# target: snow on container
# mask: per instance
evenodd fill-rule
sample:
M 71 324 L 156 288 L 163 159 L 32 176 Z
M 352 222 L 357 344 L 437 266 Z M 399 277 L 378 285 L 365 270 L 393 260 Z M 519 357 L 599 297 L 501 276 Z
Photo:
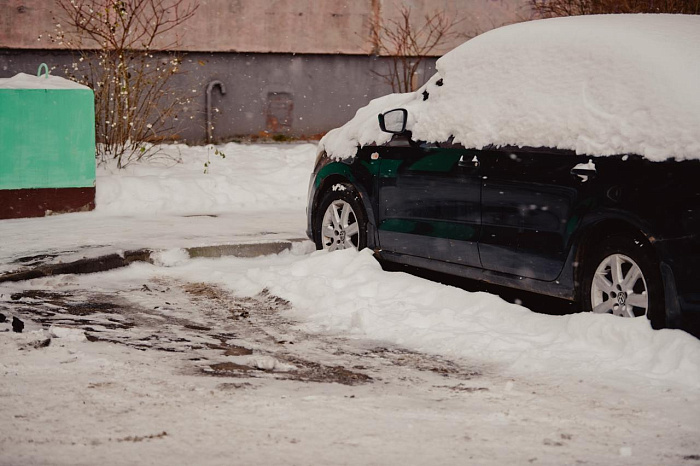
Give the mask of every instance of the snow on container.
M 0 79 L 0 219 L 43 216 L 58 213 L 94 210 L 95 188 L 94 93 L 87 87 L 60 77 L 50 76 L 46 65 L 41 64 L 38 77 L 20 73 L 11 78 Z

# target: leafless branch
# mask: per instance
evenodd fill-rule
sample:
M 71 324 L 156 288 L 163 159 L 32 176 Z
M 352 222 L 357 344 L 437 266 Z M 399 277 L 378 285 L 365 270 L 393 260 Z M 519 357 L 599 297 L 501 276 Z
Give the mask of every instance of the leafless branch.
M 96 128 L 99 158 L 115 158 L 119 167 L 149 155 L 148 141 L 161 138 L 166 132 L 172 130 L 172 118 L 182 101 L 171 90 L 168 84 L 170 78 L 179 71 L 181 59 L 174 50 L 178 44 L 176 36 L 172 37 L 174 31 L 195 14 L 199 4 L 190 0 L 55 0 L 61 12 L 55 39 L 80 53 L 80 60 L 67 72 L 75 79 L 94 89 L 96 104 Z M 62 28 L 61 23 L 67 24 L 67 28 Z
M 378 45 L 378 50 L 381 54 L 390 56 L 393 60 L 386 72 L 374 72 L 391 86 L 394 92 L 409 92 L 414 90 L 419 86 L 415 81 L 416 74 L 424 58 L 430 56 L 441 46 L 459 36 L 463 35 L 456 29 L 465 19 L 452 16 L 442 10 L 438 10 L 426 15 L 418 25 L 411 19 L 411 8 L 402 5 L 398 19 L 385 21 L 380 18 L 373 19 L 370 25 L 373 39 Z
M 579 15 L 619 13 L 663 13 L 686 14 L 700 14 L 700 0 L 529 0 L 530 7 L 540 17 L 574 16 Z

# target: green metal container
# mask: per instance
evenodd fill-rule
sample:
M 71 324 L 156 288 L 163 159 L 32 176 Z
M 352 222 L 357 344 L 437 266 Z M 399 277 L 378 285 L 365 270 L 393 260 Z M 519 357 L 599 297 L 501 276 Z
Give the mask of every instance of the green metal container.
M 23 75 L 19 87 L 28 82 L 25 88 L 0 88 L 0 218 L 13 218 L 94 208 L 95 156 L 94 95 L 92 90 L 86 87 L 62 83 L 61 78 L 49 77 L 48 73 L 40 78 Z M 35 88 L 42 85 L 39 79 L 46 79 L 45 89 Z M 42 204 L 35 207 L 26 202 Z

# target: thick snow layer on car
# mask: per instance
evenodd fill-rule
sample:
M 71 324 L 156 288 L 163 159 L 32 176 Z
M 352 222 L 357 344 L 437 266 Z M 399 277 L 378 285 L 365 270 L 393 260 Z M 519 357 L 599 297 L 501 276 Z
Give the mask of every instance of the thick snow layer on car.
M 558 18 L 516 24 L 490 31 L 467 42 L 438 60 L 436 73 L 424 87 L 414 93 L 387 96 L 373 101 L 344 126 L 329 133 L 322 141 L 323 148 L 334 157 L 351 157 L 358 146 L 386 142 L 390 136 L 379 130 L 377 114 L 400 106 L 409 110 L 408 128 L 415 139 L 438 142 L 452 136 L 467 147 L 481 148 L 486 145 L 549 146 L 594 155 L 636 153 L 652 160 L 700 158 L 700 94 L 697 90 L 700 73 L 700 17 L 680 15 L 603 15 L 597 16 Z
M 54 90 L 69 89 L 89 89 L 88 87 L 67 79 L 56 76 L 34 76 L 24 73 L 20 73 L 10 78 L 0 78 L 0 89 L 50 89 Z

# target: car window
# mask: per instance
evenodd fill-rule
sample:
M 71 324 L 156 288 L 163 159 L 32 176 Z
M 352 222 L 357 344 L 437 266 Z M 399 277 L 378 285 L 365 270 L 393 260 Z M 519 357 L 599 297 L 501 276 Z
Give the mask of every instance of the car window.
M 382 145 L 390 147 L 412 147 L 411 140 L 411 131 L 405 131 L 404 133 L 398 134 L 394 134 L 391 139 L 386 143 Z

